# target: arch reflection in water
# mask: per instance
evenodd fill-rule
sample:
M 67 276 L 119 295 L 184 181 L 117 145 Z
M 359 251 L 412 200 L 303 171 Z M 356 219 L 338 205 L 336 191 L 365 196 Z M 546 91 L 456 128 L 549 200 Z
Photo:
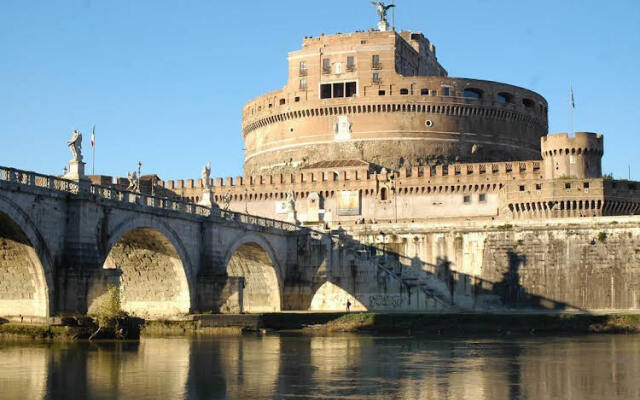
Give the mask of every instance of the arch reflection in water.
M 190 346 L 188 339 L 180 339 L 160 339 L 144 340 L 139 343 L 105 343 L 90 347 L 86 354 L 87 383 L 88 393 L 112 393 L 117 398 L 183 399 L 184 397 L 190 362 L 189 358 Z
M 481 400 L 550 399 L 587 400 L 640 398 L 640 336 L 598 336 L 497 339 L 425 339 L 390 337 L 367 337 L 350 335 L 327 337 L 293 335 L 289 336 L 267 335 L 201 339 L 144 339 L 141 343 L 38 345 L 0 345 L 0 399 L 33 398 L 52 398 L 207 399 L 335 398 Z

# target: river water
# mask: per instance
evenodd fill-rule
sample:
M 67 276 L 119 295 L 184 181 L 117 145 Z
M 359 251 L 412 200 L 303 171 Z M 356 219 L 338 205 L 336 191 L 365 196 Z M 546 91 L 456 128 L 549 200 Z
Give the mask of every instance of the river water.
M 185 338 L 143 339 L 140 343 L 0 344 L 0 399 L 375 399 L 492 399 L 640 399 L 640 335 L 461 339 L 341 335 L 329 336 L 275 335 L 196 339 Z

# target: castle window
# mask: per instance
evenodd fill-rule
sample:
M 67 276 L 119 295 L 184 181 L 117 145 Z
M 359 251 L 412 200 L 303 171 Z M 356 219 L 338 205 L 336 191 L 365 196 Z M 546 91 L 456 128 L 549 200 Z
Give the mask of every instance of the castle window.
M 320 98 L 323 99 L 327 99 L 332 97 L 332 91 L 331 89 L 332 85 L 330 84 L 322 84 L 321 87 L 320 94 Z
M 404 88 L 400 89 L 400 94 L 403 95 L 408 95 L 409 93 L 409 92 L 407 88 Z
M 583 188 L 585 189 L 589 189 L 589 182 L 584 182 L 583 184 Z
M 569 190 L 570 188 L 571 190 L 571 183 L 565 183 L 565 189 Z
M 467 204 L 471 203 L 471 196 L 469 195 L 464 195 L 463 200 L 464 203 Z
M 465 98 L 478 99 L 482 98 L 482 91 L 478 89 L 473 88 L 469 88 L 464 90 L 463 95 Z
M 482 193 L 480 194 L 479 195 L 479 202 L 486 202 L 486 194 Z
M 438 91 L 436 90 L 432 90 L 431 93 L 432 96 L 436 96 L 438 95 Z
M 357 95 L 357 85 L 355 81 L 353 82 L 339 82 L 333 83 L 321 84 L 320 89 L 320 98 L 323 99 L 335 98 L 352 97 Z
M 345 85 L 345 97 L 352 97 L 356 95 L 357 93 L 357 87 L 356 82 L 346 82 Z
M 342 63 L 335 63 L 334 66 L 334 73 L 337 74 L 341 74 L 342 72 Z
M 286 100 L 283 98 L 279 100 L 279 104 L 282 105 L 286 104 Z
M 379 69 L 381 68 L 380 59 L 379 55 L 373 55 L 372 58 L 372 68 L 375 69 Z
M 307 83 L 306 78 L 301 78 L 300 80 L 300 84 L 299 86 L 300 90 L 306 90 L 307 86 Z
M 525 185 L 520 185 L 519 187 L 519 191 L 522 192 L 526 191 L 525 190 Z
M 502 92 L 498 94 L 496 98 L 499 103 L 504 103 L 502 104 L 511 103 L 512 101 L 512 95 L 508 93 L 504 92 Z
M 535 104 L 534 103 L 531 99 L 526 98 L 522 100 L 522 104 L 527 108 L 533 108 Z
M 385 201 L 387 200 L 387 189 L 383 187 L 380 191 L 380 200 Z
M 299 65 L 299 75 L 302 76 L 306 76 L 307 74 L 307 70 L 306 63 L 305 61 L 301 61 Z
M 355 68 L 355 61 L 353 56 L 348 56 L 347 59 L 347 71 L 353 71 Z
M 385 90 L 379 90 L 378 94 L 380 95 L 378 96 L 384 96 L 386 94 Z
M 541 190 L 541 184 L 537 183 L 539 184 L 536 184 L 536 190 L 539 191 Z
M 421 95 L 425 95 L 423 96 L 429 95 L 429 89 L 425 88 L 421 89 Z
M 372 82 L 375 83 L 380 83 L 380 77 L 378 72 L 374 72 L 372 76 Z
M 445 86 L 443 86 L 443 94 L 441 95 L 446 96 L 450 96 L 450 89 L 452 88 Z
M 326 58 L 325 57 L 322 61 L 322 70 L 323 74 L 328 74 L 331 72 L 330 59 Z
M 297 95 L 294 99 L 295 102 L 299 102 L 300 101 L 300 97 L 298 96 Z

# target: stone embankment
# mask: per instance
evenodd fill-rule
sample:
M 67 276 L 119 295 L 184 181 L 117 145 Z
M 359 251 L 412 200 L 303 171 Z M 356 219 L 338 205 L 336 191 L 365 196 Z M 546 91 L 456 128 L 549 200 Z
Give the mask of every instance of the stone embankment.
M 297 331 L 305 334 L 322 335 L 331 335 L 345 332 L 375 334 L 441 335 L 456 336 L 479 335 L 487 336 L 570 334 L 640 334 L 640 314 L 530 313 L 526 314 L 432 313 L 384 313 L 354 312 L 350 313 L 278 313 L 225 315 L 221 314 L 203 315 L 193 315 L 181 320 L 149 321 L 141 322 L 139 334 L 125 339 L 136 339 L 146 336 L 212 336 L 239 335 L 249 332 L 259 333 Z M 0 323 L 0 340 L 26 340 L 59 341 L 87 340 L 95 330 L 93 326 Z M 115 336 L 105 332 L 97 339 L 114 340 Z

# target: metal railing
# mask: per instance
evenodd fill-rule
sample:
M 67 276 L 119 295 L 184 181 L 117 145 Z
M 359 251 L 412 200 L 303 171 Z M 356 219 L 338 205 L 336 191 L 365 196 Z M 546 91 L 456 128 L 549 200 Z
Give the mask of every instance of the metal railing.
M 300 229 L 297 225 L 285 222 L 257 216 L 209 207 L 179 200 L 117 189 L 113 187 L 97 185 L 87 183 L 88 193 L 97 198 L 124 203 L 128 203 L 151 208 L 170 210 L 183 213 L 208 217 L 212 216 L 227 221 L 288 231 L 296 231 Z M 80 193 L 81 184 L 79 182 L 49 175 L 38 174 L 38 173 L 0 166 L 0 181 L 13 183 L 76 195 Z

